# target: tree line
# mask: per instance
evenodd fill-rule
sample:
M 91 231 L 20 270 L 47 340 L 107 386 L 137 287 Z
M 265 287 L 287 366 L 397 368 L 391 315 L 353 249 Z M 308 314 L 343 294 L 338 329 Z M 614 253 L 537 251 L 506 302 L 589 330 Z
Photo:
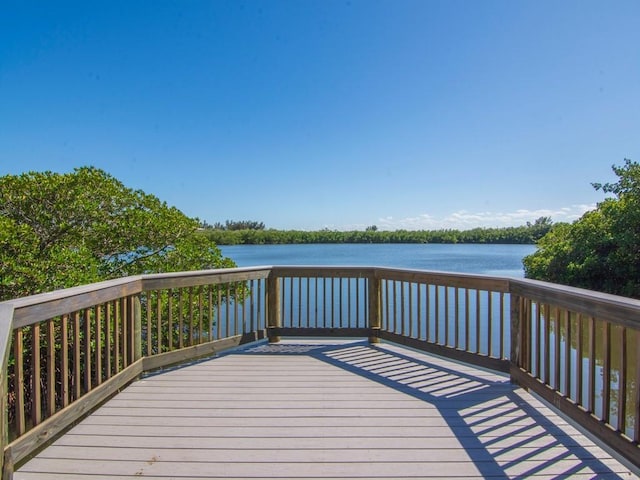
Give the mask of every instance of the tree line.
M 548 217 L 541 217 L 534 222 L 515 227 L 495 228 L 476 228 L 468 230 L 445 229 L 439 230 L 404 230 L 386 231 L 378 230 L 376 226 L 371 226 L 364 230 L 341 231 L 326 229 L 315 231 L 264 229 L 253 229 L 205 228 L 200 231 L 210 241 L 218 245 L 250 245 L 273 244 L 357 243 L 474 243 L 497 244 L 534 244 L 552 229 L 552 220 Z

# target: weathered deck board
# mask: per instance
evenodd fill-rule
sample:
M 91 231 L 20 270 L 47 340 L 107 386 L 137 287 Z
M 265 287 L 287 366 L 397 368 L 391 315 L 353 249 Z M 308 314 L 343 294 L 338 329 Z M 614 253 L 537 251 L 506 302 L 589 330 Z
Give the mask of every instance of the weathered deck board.
M 540 402 L 509 383 L 507 377 L 385 344 L 376 348 L 360 342 L 327 344 L 290 341 L 279 344 L 255 346 L 220 357 L 159 374 L 135 382 L 19 469 L 13 477 L 18 480 L 172 478 L 185 480 L 209 478 L 244 479 L 330 478 L 335 479 L 374 478 L 394 479 L 409 478 L 634 478 L 631 472 Z

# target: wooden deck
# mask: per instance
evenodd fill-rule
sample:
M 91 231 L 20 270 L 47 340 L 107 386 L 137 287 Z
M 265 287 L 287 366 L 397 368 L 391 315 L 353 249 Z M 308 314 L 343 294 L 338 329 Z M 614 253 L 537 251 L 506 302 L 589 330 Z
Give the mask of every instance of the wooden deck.
M 372 346 L 364 342 L 287 340 L 280 343 L 255 345 L 215 358 L 153 375 L 132 384 L 15 472 L 15 480 L 90 479 L 201 479 L 205 478 L 244 479 L 326 478 L 337 479 L 368 478 L 636 478 L 633 473 L 529 394 L 511 384 L 506 377 L 388 344 Z

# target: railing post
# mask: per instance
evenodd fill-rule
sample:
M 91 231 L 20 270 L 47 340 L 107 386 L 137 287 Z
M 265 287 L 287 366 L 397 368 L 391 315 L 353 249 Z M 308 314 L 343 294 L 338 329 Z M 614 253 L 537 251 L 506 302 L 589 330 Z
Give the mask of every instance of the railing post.
M 510 344 L 511 382 L 515 383 L 517 381 L 514 377 L 513 370 L 519 367 L 521 358 L 522 336 L 522 331 L 523 323 L 521 317 L 522 312 L 521 305 L 521 297 L 518 295 L 510 294 Z
M 380 341 L 381 320 L 380 289 L 380 280 L 375 271 L 368 279 L 368 321 L 371 332 L 369 338 L 369 343 L 379 343 Z
M 271 328 L 279 328 L 281 325 L 280 289 L 280 283 L 278 277 L 271 271 L 267 279 L 267 334 L 269 342 L 274 343 L 280 341 L 280 336 L 272 334 Z
M 11 347 L 13 332 L 13 318 L 14 308 L 10 304 L 0 305 L 0 412 L 0 474 L 4 480 L 12 478 L 13 474 L 13 465 L 11 459 L 5 459 L 4 450 L 8 443 L 9 433 L 7 400 L 8 396 L 8 364 L 9 354 Z
M 140 296 L 139 294 L 132 297 L 133 305 L 133 354 L 132 363 L 138 360 L 142 357 L 142 312 Z

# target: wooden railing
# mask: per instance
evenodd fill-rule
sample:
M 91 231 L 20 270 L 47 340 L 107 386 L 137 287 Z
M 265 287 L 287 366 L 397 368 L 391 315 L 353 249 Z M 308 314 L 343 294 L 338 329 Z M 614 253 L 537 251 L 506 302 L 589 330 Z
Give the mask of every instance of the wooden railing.
M 274 342 L 282 336 L 346 336 L 367 337 L 373 342 L 387 340 L 512 374 L 512 380 L 541 395 L 640 467 L 640 352 L 640 301 L 529 280 L 368 267 L 257 267 L 129 277 L 0 303 L 0 357 L 2 361 L 2 445 L 4 452 L 3 478 L 11 478 L 13 469 L 54 437 L 144 372 L 214 354 L 224 349 L 267 337 Z
M 2 414 L 3 478 L 10 478 L 15 464 L 19 463 L 122 387 L 146 371 L 212 354 L 219 350 L 262 338 L 265 332 L 266 312 L 266 280 L 269 274 L 268 267 L 137 276 L 38 295 L 0 304 L 0 352 L 3 360 L 2 373 L 3 402 Z
M 636 466 L 640 466 L 640 301 L 579 289 L 530 280 L 510 280 L 510 286 L 513 324 L 511 375 L 513 381 L 537 393 L 633 462 Z

